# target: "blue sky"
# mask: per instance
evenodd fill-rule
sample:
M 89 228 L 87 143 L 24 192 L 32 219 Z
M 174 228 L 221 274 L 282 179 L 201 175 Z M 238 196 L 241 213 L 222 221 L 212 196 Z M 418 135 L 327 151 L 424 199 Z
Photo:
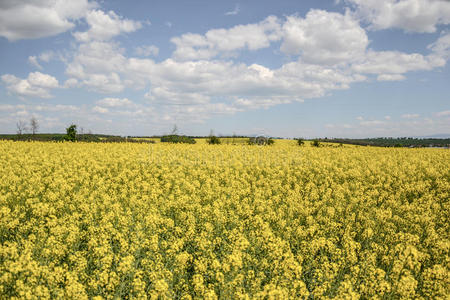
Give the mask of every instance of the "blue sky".
M 264 134 L 287 137 L 344 137 L 423 136 L 450 133 L 450 1 L 428 0 L 256 1 L 126 1 L 48 0 L 18 1 L 9 0 L 0 2 L 0 133 L 15 133 L 17 122 L 38 118 L 41 132 L 63 132 L 68 125 L 75 123 L 86 132 L 128 135 L 149 135 L 169 133 L 175 123 L 183 134 L 208 135 L 211 129 L 217 134 Z

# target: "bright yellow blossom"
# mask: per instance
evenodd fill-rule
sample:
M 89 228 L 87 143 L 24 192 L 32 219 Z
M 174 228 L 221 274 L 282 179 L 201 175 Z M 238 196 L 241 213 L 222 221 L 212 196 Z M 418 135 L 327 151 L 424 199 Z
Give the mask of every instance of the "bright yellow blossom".
M 450 151 L 443 149 L 393 149 L 349 146 L 339 147 L 299 147 L 292 141 L 283 140 L 270 147 L 198 144 L 194 145 L 138 144 L 53 143 L 0 141 L 0 299 L 241 299 L 412 299 L 448 299 L 450 295 L 450 227 Z

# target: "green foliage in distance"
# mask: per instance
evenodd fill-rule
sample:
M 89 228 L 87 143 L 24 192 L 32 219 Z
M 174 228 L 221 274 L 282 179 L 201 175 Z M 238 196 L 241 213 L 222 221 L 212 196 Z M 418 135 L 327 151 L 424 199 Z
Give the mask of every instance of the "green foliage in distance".
M 169 135 L 166 135 L 161 137 L 160 141 L 162 142 L 171 143 L 180 143 L 195 144 L 196 142 L 193 138 L 186 136 L 184 136 L 173 134 Z
M 77 127 L 74 123 L 67 128 L 66 129 L 66 136 L 63 138 L 67 141 L 72 141 L 72 142 L 76 141 L 77 129 Z
M 312 144 L 310 144 L 314 147 L 320 147 L 320 142 L 317 140 L 313 140 Z

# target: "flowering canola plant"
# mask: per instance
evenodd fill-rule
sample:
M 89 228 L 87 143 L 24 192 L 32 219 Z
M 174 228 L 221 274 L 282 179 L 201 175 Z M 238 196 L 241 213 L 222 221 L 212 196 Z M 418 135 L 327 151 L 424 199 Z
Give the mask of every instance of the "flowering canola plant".
M 221 145 L 113 144 L 17 142 L 1 141 L 0 146 L 0 298 L 25 299 L 67 298 L 72 299 L 303 299 L 347 298 L 448 299 L 450 292 L 449 226 L 450 152 L 444 149 L 411 149 L 355 147 L 299 147 L 292 141 L 278 141 L 270 147 Z

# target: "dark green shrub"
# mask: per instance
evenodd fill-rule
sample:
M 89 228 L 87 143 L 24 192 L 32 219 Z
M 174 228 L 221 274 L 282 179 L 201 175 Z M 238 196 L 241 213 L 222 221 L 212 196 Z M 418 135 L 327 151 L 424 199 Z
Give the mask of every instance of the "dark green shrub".
M 299 146 L 303 146 L 304 145 L 304 141 L 303 138 L 299 138 L 297 139 L 297 143 Z
M 65 136 L 55 135 L 56 136 L 52 136 L 50 139 L 51 141 L 55 141 L 59 142 L 65 140 Z
M 88 142 L 99 142 L 103 141 L 97 136 L 92 134 L 81 134 L 77 135 L 77 141 Z
M 221 140 L 217 137 L 213 135 L 212 135 L 208 137 L 207 142 L 209 144 L 221 144 Z
M 192 138 L 187 136 L 183 136 L 172 134 L 170 135 L 162 136 L 160 140 L 161 142 L 174 143 L 183 143 L 194 144 L 197 142 Z
M 313 140 L 311 145 L 314 147 L 320 147 L 320 142 L 317 140 Z

